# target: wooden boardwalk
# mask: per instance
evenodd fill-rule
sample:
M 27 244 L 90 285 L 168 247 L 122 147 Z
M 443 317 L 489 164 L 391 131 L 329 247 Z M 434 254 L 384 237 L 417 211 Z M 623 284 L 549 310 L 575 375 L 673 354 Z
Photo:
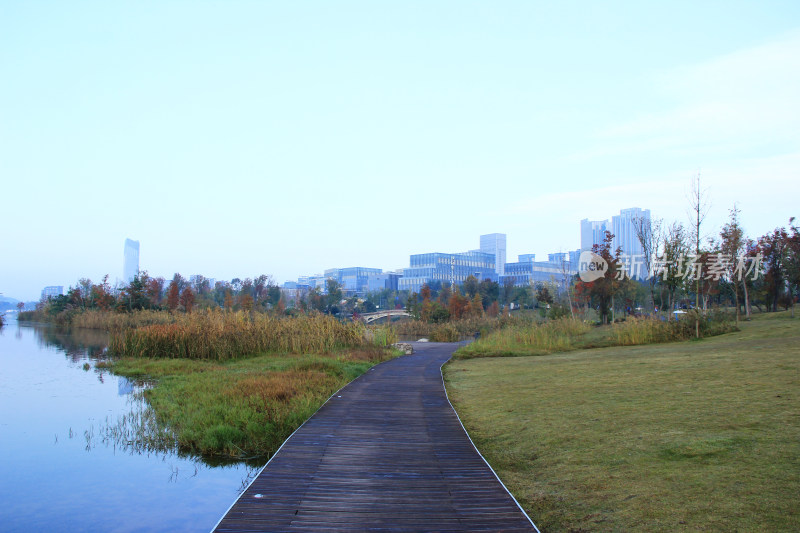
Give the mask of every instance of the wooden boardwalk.
M 470 442 L 445 394 L 440 368 L 457 346 L 451 344 L 415 343 L 416 354 L 397 358 L 377 366 L 339 391 L 288 440 L 216 526 L 216 532 L 307 531 L 321 532 L 380 531 L 490 531 L 529 532 L 537 530 Z

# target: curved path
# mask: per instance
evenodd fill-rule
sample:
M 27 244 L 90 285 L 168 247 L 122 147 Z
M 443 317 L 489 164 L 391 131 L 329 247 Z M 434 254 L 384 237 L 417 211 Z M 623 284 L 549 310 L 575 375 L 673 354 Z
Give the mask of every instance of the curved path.
M 494 531 L 536 531 L 535 527 L 472 444 L 447 398 L 441 376 L 441 367 L 459 345 L 439 343 L 413 343 L 416 353 L 381 363 L 333 395 L 323 407 L 290 437 L 216 526 L 218 532 L 250 531 Z

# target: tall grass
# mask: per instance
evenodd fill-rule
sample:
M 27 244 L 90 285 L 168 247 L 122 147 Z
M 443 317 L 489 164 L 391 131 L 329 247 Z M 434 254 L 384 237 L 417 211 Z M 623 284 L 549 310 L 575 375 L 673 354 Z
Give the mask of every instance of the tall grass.
M 542 320 L 530 313 L 509 316 L 500 316 L 492 318 L 487 316 L 466 318 L 437 324 L 418 320 L 408 320 L 399 322 L 393 325 L 399 335 L 422 337 L 426 337 L 433 341 L 444 342 L 451 342 L 460 340 L 461 338 L 473 336 L 477 331 L 483 335 L 495 330 L 510 326 L 529 325 L 537 323 Z
M 535 355 L 575 349 L 577 343 L 576 338 L 590 331 L 592 327 L 582 322 L 566 318 L 546 321 L 540 324 L 533 323 L 512 325 L 492 332 L 473 343 L 460 349 L 458 353 L 460 357 L 471 357 L 487 355 Z
M 612 335 L 617 345 L 636 345 L 687 340 L 696 337 L 695 324 L 696 315 L 693 311 L 678 320 L 665 320 L 649 317 L 635 318 L 631 317 L 623 322 L 614 324 L 612 328 Z M 701 337 L 707 337 L 737 331 L 733 318 L 727 314 L 714 312 L 699 315 L 699 328 Z
M 318 314 L 279 318 L 262 314 L 251 315 L 244 312 L 226 313 L 213 309 L 187 315 L 178 315 L 173 323 L 152 325 L 113 332 L 109 348 L 114 355 L 137 357 L 225 360 L 244 355 L 269 352 L 294 353 L 321 353 L 373 344 L 365 339 L 365 325 L 353 322 L 343 323 L 330 316 Z
M 176 322 L 178 316 L 167 311 L 153 310 L 139 310 L 128 313 L 94 310 L 87 310 L 73 316 L 70 321 L 70 326 L 93 329 L 100 329 L 108 331 L 120 331 L 125 329 L 134 328 L 157 324 L 168 324 Z

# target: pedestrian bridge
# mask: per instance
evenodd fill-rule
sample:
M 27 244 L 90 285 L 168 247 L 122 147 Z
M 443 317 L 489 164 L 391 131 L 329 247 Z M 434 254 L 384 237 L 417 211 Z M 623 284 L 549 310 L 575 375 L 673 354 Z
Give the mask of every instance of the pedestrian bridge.
M 400 316 L 408 317 L 412 316 L 404 309 L 394 309 L 390 310 L 386 310 L 369 313 L 364 313 L 359 315 L 359 319 L 363 321 L 368 324 L 382 318 L 386 318 L 388 317 L 390 321 L 392 317 L 402 317 Z

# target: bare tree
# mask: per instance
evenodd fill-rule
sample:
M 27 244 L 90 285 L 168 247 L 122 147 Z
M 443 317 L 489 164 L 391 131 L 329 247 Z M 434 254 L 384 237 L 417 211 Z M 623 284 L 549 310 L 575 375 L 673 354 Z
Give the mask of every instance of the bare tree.
M 571 318 L 574 319 L 574 311 L 572 303 L 571 286 L 572 286 L 571 279 L 571 273 L 570 271 L 573 267 L 567 259 L 565 254 L 559 253 L 560 259 L 559 265 L 562 278 L 562 285 L 566 290 L 569 308 L 570 308 Z
M 705 218 L 710 207 L 707 197 L 707 191 L 701 190 L 700 174 L 698 173 L 692 183 L 690 195 L 690 206 L 692 215 L 693 227 L 693 239 L 695 247 L 695 260 L 699 261 L 701 256 L 700 249 L 700 244 L 702 236 L 701 231 L 701 225 Z M 700 281 L 702 274 L 702 265 L 697 265 L 698 270 L 695 271 L 695 278 L 696 282 L 695 293 L 695 320 L 696 338 L 699 338 L 699 318 L 700 296 Z
M 652 308 L 655 309 L 655 285 L 657 278 L 653 271 L 654 260 L 658 256 L 661 245 L 664 239 L 662 229 L 663 219 L 657 219 L 654 220 L 648 217 L 638 217 L 633 220 L 634 230 L 643 251 L 643 266 L 648 275 L 648 280 L 650 288 L 651 300 Z

